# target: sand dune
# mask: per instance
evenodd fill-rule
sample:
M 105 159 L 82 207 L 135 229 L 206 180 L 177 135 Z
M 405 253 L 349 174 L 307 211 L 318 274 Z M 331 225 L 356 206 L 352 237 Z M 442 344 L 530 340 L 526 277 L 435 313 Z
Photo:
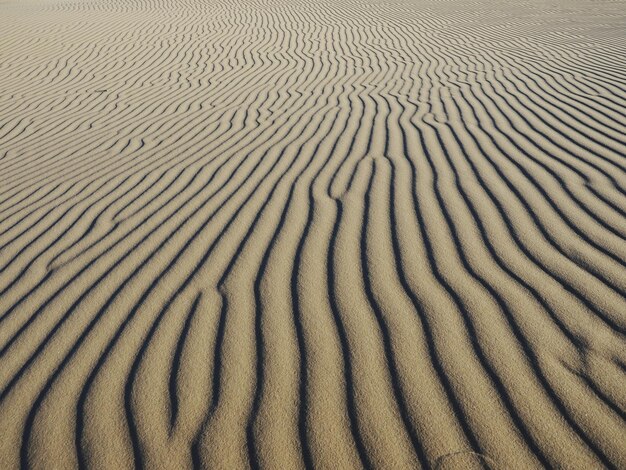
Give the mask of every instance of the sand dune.
M 3 0 L 0 9 L 0 468 L 344 468 L 568 468 L 626 468 L 626 3 L 621 1 L 355 0 L 310 1 L 262 0 L 83 0 Z

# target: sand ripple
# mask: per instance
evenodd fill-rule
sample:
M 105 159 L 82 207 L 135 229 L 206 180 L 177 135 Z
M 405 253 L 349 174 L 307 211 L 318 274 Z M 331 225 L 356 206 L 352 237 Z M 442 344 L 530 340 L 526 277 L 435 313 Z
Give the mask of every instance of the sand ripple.
M 263 0 L 1 0 L 0 15 L 0 469 L 13 468 L 414 468 L 626 468 L 626 5 L 623 1 L 353 0 L 311 1 Z

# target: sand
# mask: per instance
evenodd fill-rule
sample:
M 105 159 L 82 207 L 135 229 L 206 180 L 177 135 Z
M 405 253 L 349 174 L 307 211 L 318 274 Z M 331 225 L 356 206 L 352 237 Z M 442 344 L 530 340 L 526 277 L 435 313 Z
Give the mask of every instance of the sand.
M 1 0 L 0 5 L 0 468 L 206 469 L 604 468 L 626 468 L 626 1 L 367 0 Z

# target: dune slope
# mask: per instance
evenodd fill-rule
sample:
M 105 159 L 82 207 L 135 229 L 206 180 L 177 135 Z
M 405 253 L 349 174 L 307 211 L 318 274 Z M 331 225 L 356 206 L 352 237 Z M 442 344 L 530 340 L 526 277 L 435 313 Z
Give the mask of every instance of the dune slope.
M 626 468 L 626 3 L 622 1 L 364 0 L 146 0 L 3 0 L 0 11 L 0 468 L 347 468 L 581 468 Z

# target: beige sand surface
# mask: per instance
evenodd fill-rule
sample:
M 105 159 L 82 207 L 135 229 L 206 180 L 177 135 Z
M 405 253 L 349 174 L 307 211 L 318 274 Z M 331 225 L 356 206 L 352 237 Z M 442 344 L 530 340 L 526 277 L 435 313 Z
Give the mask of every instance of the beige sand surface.
M 0 0 L 0 468 L 293 469 L 626 468 L 626 2 L 606 0 L 306 0 Z

